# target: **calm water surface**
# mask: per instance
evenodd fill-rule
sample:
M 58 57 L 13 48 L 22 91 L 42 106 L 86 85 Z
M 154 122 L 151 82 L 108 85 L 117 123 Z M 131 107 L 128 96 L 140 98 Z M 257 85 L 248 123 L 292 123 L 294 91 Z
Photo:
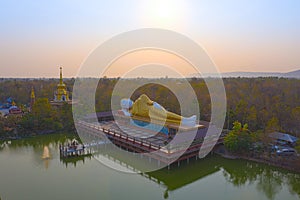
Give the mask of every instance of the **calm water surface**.
M 162 170 L 146 174 L 127 174 L 115 171 L 102 165 L 92 157 L 78 160 L 71 159 L 67 161 L 60 160 L 58 149 L 59 142 L 65 141 L 68 137 L 64 135 L 51 135 L 9 142 L 0 142 L 0 196 L 1 200 L 51 200 L 55 199 L 90 200 L 118 200 L 122 199 L 139 200 L 174 199 L 183 200 L 195 199 L 250 200 L 256 199 L 267 200 L 287 200 L 300 199 L 300 175 L 283 170 L 255 163 L 238 160 L 227 160 L 213 155 L 200 161 L 193 161 L 189 165 L 184 164 L 179 168 L 173 166 L 171 170 Z M 46 161 L 42 158 L 45 153 L 52 157 Z

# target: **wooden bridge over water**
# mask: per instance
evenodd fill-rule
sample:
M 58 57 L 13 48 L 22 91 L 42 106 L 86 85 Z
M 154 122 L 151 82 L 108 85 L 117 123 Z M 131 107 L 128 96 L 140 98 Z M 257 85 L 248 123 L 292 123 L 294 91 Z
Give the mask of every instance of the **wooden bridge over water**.
M 150 160 L 148 161 L 155 160 L 159 166 L 161 162 L 167 164 L 177 161 L 178 166 L 180 165 L 180 161 L 186 160 L 188 163 L 191 158 L 199 159 L 199 149 L 212 149 L 216 145 L 223 144 L 224 134 L 219 137 L 215 137 L 214 135 L 206 141 L 204 146 L 204 139 L 207 133 L 207 128 L 202 128 L 198 130 L 196 136 L 191 144 L 188 147 L 183 139 L 181 143 L 173 144 L 169 143 L 174 138 L 164 134 L 158 133 L 153 133 L 150 131 L 146 131 L 134 126 L 126 126 L 128 132 L 121 128 L 113 121 L 98 123 L 91 123 L 83 121 L 76 121 L 76 126 L 84 140 L 97 142 L 102 141 L 104 145 L 111 143 L 127 151 L 132 152 L 139 153 L 141 157 L 145 156 Z M 181 133 L 183 137 L 185 133 Z

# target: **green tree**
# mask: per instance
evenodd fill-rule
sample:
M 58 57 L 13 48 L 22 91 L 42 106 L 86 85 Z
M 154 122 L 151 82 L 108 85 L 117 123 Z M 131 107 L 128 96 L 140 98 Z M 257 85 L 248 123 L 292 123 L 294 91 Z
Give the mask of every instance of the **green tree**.
M 255 107 L 256 106 L 253 106 L 249 109 L 248 114 L 246 117 L 246 119 L 248 123 L 251 130 L 257 130 L 257 111 Z
M 5 119 L 4 117 L 5 126 L 9 128 L 15 129 L 20 122 L 21 120 L 21 116 L 17 115 L 8 115 Z
M 266 131 L 267 133 L 271 133 L 275 131 L 279 131 L 280 129 L 279 121 L 278 118 L 274 117 L 272 117 L 268 122 L 266 127 Z
M 236 121 L 233 125 L 233 130 L 228 133 L 229 134 L 225 136 L 224 140 L 224 144 L 227 149 L 233 152 L 237 152 L 238 151 L 243 152 L 249 150 L 253 140 L 251 134 L 251 133 L 248 129 L 248 125 L 246 124 L 242 125 L 240 122 Z
M 4 116 L 3 118 L 0 114 L 0 136 L 5 133 L 4 128 L 5 127 L 4 120 Z
M 72 112 L 72 106 L 66 103 L 65 103 L 57 110 L 58 116 L 59 114 L 59 119 L 62 126 L 60 127 L 62 128 L 66 131 L 70 131 L 75 130 L 74 122 Z M 59 124 L 55 125 L 59 127 Z
M 295 148 L 299 154 L 300 152 L 300 140 L 298 140 L 296 144 Z
M 51 114 L 51 106 L 48 99 L 46 98 L 38 98 L 35 103 L 33 107 L 33 111 L 32 112 L 35 117 L 42 118 L 49 117 Z
M 58 117 L 58 113 L 53 109 L 52 108 L 47 98 L 41 98 L 37 99 L 33 107 L 32 116 L 34 117 L 32 118 L 29 116 L 28 115 L 28 120 L 33 120 L 34 124 L 34 128 L 40 130 L 46 129 L 47 130 L 57 130 L 62 128 L 62 125 Z M 26 124 L 30 126 L 29 122 Z
M 244 123 L 246 117 L 247 111 L 247 103 L 243 97 L 237 104 L 236 106 L 236 110 L 237 120 L 239 120 L 243 122 Z
M 21 121 L 20 124 L 22 128 L 29 130 L 32 129 L 30 130 L 34 129 L 34 117 L 31 113 L 27 113 L 27 114 L 23 116 Z
M 300 106 L 293 108 L 292 111 L 292 120 L 291 120 L 292 122 L 290 127 L 293 127 L 291 128 L 293 132 L 297 132 L 295 131 L 300 130 Z M 300 135 L 299 133 L 298 135 Z

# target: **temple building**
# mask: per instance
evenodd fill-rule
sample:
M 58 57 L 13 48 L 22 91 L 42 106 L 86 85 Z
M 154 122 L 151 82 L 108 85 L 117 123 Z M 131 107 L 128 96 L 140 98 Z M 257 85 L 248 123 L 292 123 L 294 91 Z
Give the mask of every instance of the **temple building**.
M 57 88 L 54 94 L 54 100 L 50 102 L 53 105 L 61 105 L 65 103 L 71 104 L 72 102 L 69 98 L 69 93 L 65 84 L 63 81 L 62 72 L 62 67 L 60 67 L 60 76 L 59 85 L 58 83 Z
M 18 115 L 23 114 L 23 111 L 17 106 L 16 105 L 16 104 L 10 96 L 8 99 L 7 97 L 6 103 L 2 104 L 0 102 L 0 115 L 4 116 L 13 115 Z
M 16 104 L 13 100 L 12 105 L 9 109 L 9 114 L 12 115 L 18 115 L 23 114 L 23 111 L 17 106 L 16 105 Z

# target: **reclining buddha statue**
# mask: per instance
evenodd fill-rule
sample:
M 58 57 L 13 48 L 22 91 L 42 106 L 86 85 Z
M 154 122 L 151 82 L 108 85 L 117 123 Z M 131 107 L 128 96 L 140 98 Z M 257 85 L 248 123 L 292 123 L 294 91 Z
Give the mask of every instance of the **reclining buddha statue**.
M 168 111 L 159 104 L 158 103 L 151 100 L 147 95 L 143 94 L 134 102 L 129 99 L 123 99 L 121 100 L 121 104 L 122 110 L 125 116 L 130 116 L 143 118 L 149 120 L 149 119 L 153 120 L 157 123 L 162 122 L 190 127 L 194 127 L 196 124 L 196 116 L 194 115 L 188 118 L 179 115 Z

